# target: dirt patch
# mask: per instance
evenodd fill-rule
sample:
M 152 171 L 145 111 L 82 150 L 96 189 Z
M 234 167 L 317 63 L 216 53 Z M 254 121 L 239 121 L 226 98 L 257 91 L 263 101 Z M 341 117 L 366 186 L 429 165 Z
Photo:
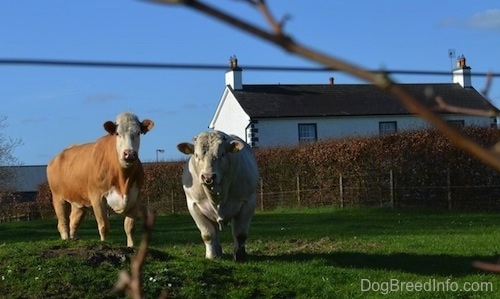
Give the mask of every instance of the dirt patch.
M 132 257 L 135 253 L 135 249 L 126 247 L 120 247 L 114 248 L 104 244 L 94 244 L 90 245 L 87 245 L 83 247 L 76 247 L 54 246 L 40 253 L 41 258 L 58 258 L 63 256 L 68 257 L 73 257 L 77 259 L 82 259 L 88 261 L 91 266 L 96 267 L 105 262 L 109 263 L 116 267 L 124 263 L 129 263 Z
M 319 240 L 313 241 L 308 241 L 297 239 L 292 239 L 286 242 L 293 246 L 288 251 L 288 253 L 308 253 L 327 252 L 327 253 L 338 250 L 341 246 L 341 244 L 337 242 L 333 242 L 329 237 L 324 237 Z
M 78 247 L 69 247 L 66 245 L 54 246 L 43 251 L 39 254 L 41 258 L 52 258 L 69 257 L 81 260 L 85 260 L 93 267 L 97 267 L 105 262 L 114 266 L 114 267 L 118 267 L 124 264 L 129 264 L 136 252 L 136 249 L 127 247 L 112 247 L 104 243 L 98 243 L 94 244 L 89 244 Z M 170 258 L 169 254 L 150 248 L 149 247 L 147 259 L 150 260 L 166 260 Z

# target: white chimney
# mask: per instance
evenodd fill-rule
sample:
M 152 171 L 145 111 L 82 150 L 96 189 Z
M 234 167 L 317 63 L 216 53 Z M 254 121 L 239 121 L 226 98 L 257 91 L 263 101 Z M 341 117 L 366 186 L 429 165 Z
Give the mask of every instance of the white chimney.
M 453 71 L 453 83 L 459 83 L 462 87 L 466 88 L 470 88 L 472 87 L 471 80 L 471 69 L 470 67 L 466 65 L 466 60 L 463 54 L 457 58 L 457 66 Z
M 238 61 L 236 57 L 237 56 L 231 56 L 229 62 L 229 68 L 226 72 L 225 77 L 226 86 L 228 85 L 232 87 L 235 90 L 241 90 L 242 88 L 242 70 L 238 65 Z

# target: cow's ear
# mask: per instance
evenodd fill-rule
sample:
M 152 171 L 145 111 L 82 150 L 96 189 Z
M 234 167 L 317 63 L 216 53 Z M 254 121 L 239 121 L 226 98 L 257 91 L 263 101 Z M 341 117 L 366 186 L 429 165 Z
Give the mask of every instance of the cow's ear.
M 190 143 L 184 142 L 183 143 L 179 143 L 177 146 L 177 148 L 180 152 L 185 154 L 190 155 L 194 154 L 194 145 Z
M 114 122 L 110 121 L 106 121 L 103 125 L 104 129 L 111 135 L 115 135 L 116 133 L 117 126 Z
M 245 145 L 241 142 L 237 140 L 234 140 L 230 142 L 229 147 L 229 152 L 234 153 L 236 153 L 241 150 L 244 146 Z
M 154 123 L 153 121 L 148 119 L 144 119 L 140 124 L 141 133 L 144 134 L 145 134 L 149 131 L 154 127 Z

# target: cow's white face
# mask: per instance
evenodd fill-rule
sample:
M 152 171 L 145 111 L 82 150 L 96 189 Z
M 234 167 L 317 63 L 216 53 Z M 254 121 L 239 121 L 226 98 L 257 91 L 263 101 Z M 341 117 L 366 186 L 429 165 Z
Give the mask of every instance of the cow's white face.
M 129 167 L 139 158 L 140 134 L 145 134 L 154 127 L 153 121 L 146 119 L 139 123 L 138 117 L 136 115 L 129 113 L 123 113 L 117 116 L 116 122 L 107 121 L 104 125 L 104 127 L 108 133 L 116 136 L 116 149 L 121 166 L 125 168 Z
M 203 132 L 194 138 L 195 143 L 181 143 L 176 147 L 183 153 L 192 155 L 191 160 L 197 175 L 202 183 L 206 185 L 220 185 L 225 173 L 229 170 L 230 164 L 229 155 L 236 153 L 244 146 L 242 143 L 236 140 L 229 141 L 228 136 L 222 132 L 216 131 L 209 131 L 207 132 Z

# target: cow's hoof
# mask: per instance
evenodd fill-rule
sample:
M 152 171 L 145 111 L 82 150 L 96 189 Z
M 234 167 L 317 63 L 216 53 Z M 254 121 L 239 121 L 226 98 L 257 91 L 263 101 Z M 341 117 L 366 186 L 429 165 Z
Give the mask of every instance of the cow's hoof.
M 216 249 L 216 256 L 220 258 L 223 256 L 223 252 L 222 247 L 221 245 L 218 245 Z
M 221 257 L 223 256 L 213 255 L 206 255 L 205 258 L 211 260 L 215 260 L 223 258 Z
M 235 252 L 234 257 L 234 261 L 237 262 L 246 262 L 247 260 L 247 255 L 245 249 L 246 248 L 240 248 Z

